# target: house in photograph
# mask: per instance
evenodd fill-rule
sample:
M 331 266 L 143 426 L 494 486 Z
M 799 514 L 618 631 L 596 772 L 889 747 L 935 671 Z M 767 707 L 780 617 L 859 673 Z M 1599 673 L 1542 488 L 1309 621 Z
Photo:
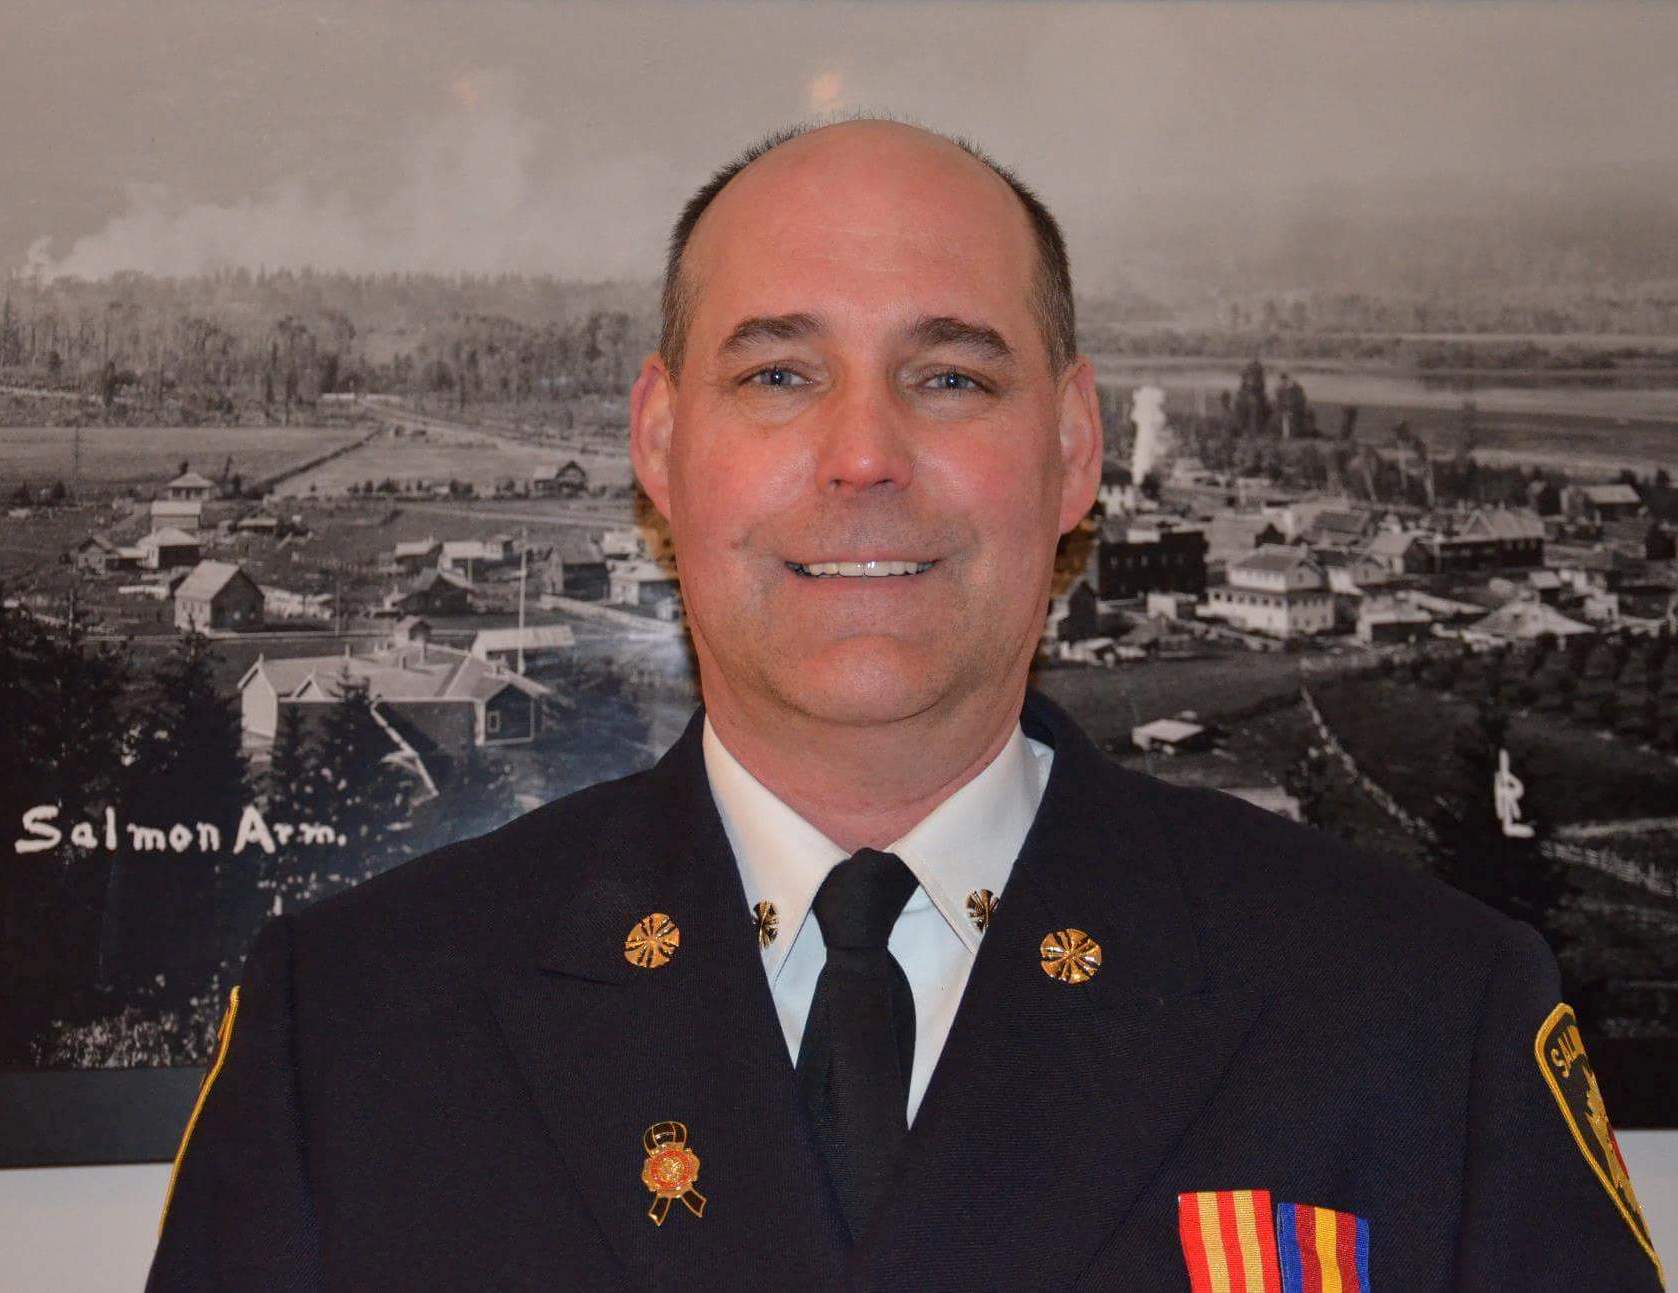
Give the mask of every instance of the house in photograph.
M 271 659 L 261 656 L 240 679 L 241 721 L 247 747 L 259 755 L 271 748 L 282 708 L 291 703 L 320 704 L 341 702 L 346 685 L 365 686 L 377 718 L 391 730 L 394 748 L 404 748 L 423 761 L 440 755 L 454 761 L 465 755 L 469 747 L 527 743 L 544 729 L 545 703 L 553 693 L 544 685 L 451 647 L 429 646 L 424 652 L 394 647 L 364 655 L 343 654 Z
M 1168 478 L 1172 485 L 1182 487 L 1210 484 L 1215 484 L 1215 477 L 1209 472 L 1200 458 L 1192 455 L 1182 455 L 1174 458 L 1171 463 Z
M 143 554 L 138 547 L 118 545 L 102 534 L 91 534 L 70 549 L 67 555 L 76 569 L 85 573 L 102 575 L 141 567 Z
M 1225 508 L 1216 510 L 1202 527 L 1208 545 L 1207 560 L 1209 564 L 1222 563 L 1240 556 L 1265 543 L 1281 543 L 1286 541 L 1272 521 L 1255 512 L 1242 512 Z
M 594 601 L 606 599 L 610 585 L 608 564 L 599 543 L 583 534 L 568 532 L 553 544 L 537 575 L 539 592 L 555 596 Z
M 486 539 L 444 541 L 437 559 L 438 568 L 447 573 L 464 577 L 470 581 L 490 570 L 505 566 L 518 560 L 511 535 L 499 534 Z
M 1644 506 L 1643 498 L 1632 485 L 1621 482 L 1591 484 L 1574 484 L 1564 487 L 1561 493 L 1562 510 L 1567 517 L 1600 523 L 1635 518 L 1642 513 Z
M 1285 638 L 1332 632 L 1334 625 L 1334 599 L 1323 568 L 1305 547 L 1294 545 L 1267 545 L 1228 565 L 1225 584 L 1210 588 L 1204 613 L 1247 631 Z
M 1619 592 L 1623 588 L 1644 582 L 1647 566 L 1643 559 L 1612 548 L 1596 548 L 1583 550 L 1576 549 L 1555 560 L 1554 569 L 1561 582 L 1580 594 Z
M 104 574 L 109 568 L 109 558 L 117 552 L 118 545 L 100 534 L 90 534 L 75 545 L 66 554 L 74 568 L 85 573 Z
M 586 493 L 589 483 L 587 471 L 573 458 L 563 464 L 546 465 L 533 472 L 530 478 L 530 494 L 540 497 L 575 497 Z
M 1589 624 L 1581 622 L 1538 600 L 1523 598 L 1510 601 L 1464 628 L 1461 635 L 1467 641 L 1529 642 L 1547 633 L 1559 639 L 1597 631 Z
M 522 660 L 523 669 L 554 662 L 576 644 L 573 630 L 567 625 L 554 624 L 481 630 L 474 636 L 467 653 L 477 659 L 512 669 L 518 669 Z
M 661 618 L 679 618 L 680 596 L 679 583 L 674 572 L 655 562 L 642 560 L 618 563 L 611 569 L 608 601 L 614 604 L 631 607 L 652 613 Z
M 1326 574 L 1331 592 L 1349 596 L 1358 596 L 1367 590 L 1385 587 L 1393 581 L 1393 574 L 1386 566 L 1366 553 L 1347 548 L 1330 548 L 1314 553 L 1315 558 Z
M 1528 508 L 1479 507 L 1464 517 L 1445 517 L 1442 528 L 1433 536 L 1434 568 L 1441 572 L 1540 567 L 1544 564 L 1545 529 L 1541 518 Z
M 1204 726 L 1180 719 L 1164 718 L 1134 727 L 1131 732 L 1132 744 L 1143 752 L 1161 752 L 1173 755 L 1209 749 L 1212 745 L 1211 734 Z
M 386 602 L 387 609 L 406 615 L 460 615 L 470 613 L 473 608 L 470 586 L 459 577 L 439 569 L 434 568 L 421 572 L 406 589 L 392 595 Z
M 1141 597 L 1151 591 L 1168 591 L 1198 594 L 1205 590 L 1207 582 L 1206 556 L 1208 545 L 1204 532 L 1197 527 L 1171 525 L 1168 521 L 1145 525 L 1126 520 L 1110 520 L 1102 526 L 1097 558 L 1097 595 L 1104 601 Z
M 1295 822 L 1304 822 L 1300 801 L 1281 787 L 1265 785 L 1250 786 L 1220 786 L 1214 787 L 1222 792 Z
M 1539 600 L 1547 604 L 1554 605 L 1560 598 L 1565 586 L 1558 571 L 1551 569 L 1541 569 L 1528 572 L 1527 578 L 1529 587 Z
M 264 617 L 268 619 L 303 619 L 316 622 L 331 622 L 334 616 L 334 596 L 328 592 L 305 593 L 270 585 L 262 585 Z
M 196 565 L 202 556 L 202 545 L 197 536 L 171 527 L 154 531 L 141 538 L 136 546 L 140 553 L 140 565 L 146 569 L 157 570 Z
M 674 546 L 665 527 L 631 526 L 605 530 L 600 534 L 599 543 L 602 554 L 609 562 L 643 560 L 661 561 L 671 556 Z
M 1137 504 L 1137 492 L 1130 468 L 1122 464 L 1104 460 L 1095 505 L 1100 508 L 1104 516 L 1115 517 L 1135 511 Z
M 399 542 L 395 545 L 390 565 L 399 573 L 411 575 L 436 566 L 442 549 L 441 543 L 434 538 L 429 537 L 424 539 Z
M 1297 498 L 1261 504 L 1260 514 L 1278 528 L 1284 542 L 1294 542 L 1307 534 L 1320 516 L 1328 512 L 1347 512 L 1348 498 L 1313 494 Z M 1267 488 L 1273 488 L 1265 482 Z
M 1354 632 L 1357 641 L 1371 647 L 1401 645 L 1426 641 L 1432 634 L 1433 618 L 1412 606 L 1389 604 L 1373 604 L 1364 607 L 1358 615 Z
M 1422 533 L 1412 530 L 1383 528 L 1370 539 L 1364 550 L 1365 555 L 1395 575 L 1421 575 L 1431 571 L 1433 559 L 1432 552 Z
M 214 495 L 216 488 L 215 482 L 194 471 L 189 470 L 167 483 L 164 488 L 164 499 L 176 501 L 196 501 L 201 503 L 210 499 Z
M 174 621 L 178 629 L 202 632 L 247 630 L 261 627 L 264 621 L 264 595 L 256 582 L 237 564 L 211 560 L 198 562 L 174 592 Z
M 401 618 L 393 628 L 391 638 L 391 645 L 396 648 L 409 647 L 424 647 L 430 640 L 432 633 L 432 627 L 429 621 L 418 615 L 408 615 Z
M 233 525 L 236 533 L 272 538 L 278 536 L 279 524 L 278 518 L 267 512 L 257 511 L 242 517 Z
M 1147 594 L 1145 601 L 1145 613 L 1152 618 L 1191 623 L 1195 618 L 1198 601 L 1194 594 L 1168 591 L 1155 591 Z
M 1346 549 L 1361 548 L 1377 531 L 1376 515 L 1367 508 L 1326 508 L 1317 512 L 1305 531 L 1305 542 L 1313 548 Z
M 1085 580 L 1080 580 L 1065 593 L 1051 599 L 1049 619 L 1045 627 L 1045 641 L 1050 643 L 1082 641 L 1097 636 L 1101 631 L 1101 617 L 1098 599 L 1091 584 Z
M 171 527 L 195 533 L 201 528 L 203 503 L 198 500 L 174 499 L 160 499 L 152 502 L 149 507 L 151 529 L 156 530 Z

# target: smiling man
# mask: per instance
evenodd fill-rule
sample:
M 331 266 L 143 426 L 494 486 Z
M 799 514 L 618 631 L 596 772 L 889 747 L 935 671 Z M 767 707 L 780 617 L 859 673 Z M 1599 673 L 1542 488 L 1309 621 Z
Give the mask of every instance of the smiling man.
M 653 770 L 570 797 L 267 926 L 256 943 L 176 1166 L 151 1288 L 1245 1289 L 1655 1289 L 1659 1268 L 1551 957 L 1536 934 L 1459 895 L 1214 791 L 1179 789 L 1107 762 L 1065 714 L 1026 688 L 1059 538 L 1090 510 L 1103 456 L 1091 365 L 1075 353 L 1070 275 L 1056 223 L 1020 182 L 964 145 L 899 123 L 860 121 L 773 137 L 716 175 L 677 221 L 666 277 L 663 341 L 634 384 L 630 446 L 638 478 L 672 530 L 705 706 Z

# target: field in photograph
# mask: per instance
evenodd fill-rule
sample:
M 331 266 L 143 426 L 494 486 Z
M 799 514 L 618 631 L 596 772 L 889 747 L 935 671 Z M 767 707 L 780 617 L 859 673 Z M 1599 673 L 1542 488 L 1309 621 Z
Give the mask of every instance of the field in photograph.
M 1510 755 L 1529 790 L 1528 807 L 1553 823 L 1664 816 L 1678 806 L 1678 769 L 1671 759 L 1605 732 L 1516 711 L 1509 728 Z M 1402 804 L 1425 816 L 1445 780 L 1454 775 L 1452 745 L 1456 729 L 1473 721 L 1473 704 L 1461 697 L 1396 679 L 1348 678 L 1312 684 L 1312 691 L 1328 723 L 1355 760 Z
M 217 477 L 231 458 L 231 469 L 248 483 L 270 476 L 359 439 L 365 432 L 352 427 L 252 426 L 146 427 L 92 426 L 80 428 L 80 479 L 85 486 L 159 485 L 173 477 L 182 461 L 204 476 Z M 70 483 L 75 473 L 75 430 L 67 427 L 0 427 L 0 489 L 8 492 L 16 483 L 47 484 L 58 479 Z
M 1186 660 L 1163 660 L 1112 668 L 1066 667 L 1038 669 L 1032 685 L 1078 718 L 1087 733 L 1099 744 L 1117 740 L 1128 745 L 1131 727 L 1191 710 L 1204 719 L 1216 719 L 1297 695 L 1299 678 L 1298 658 L 1286 653 L 1244 652 Z
M 387 479 L 397 482 L 426 481 L 445 484 L 452 480 L 468 482 L 488 493 L 499 479 L 527 480 L 538 468 L 558 466 L 574 458 L 588 474 L 590 486 L 627 487 L 631 479 L 626 440 L 622 455 L 589 454 L 560 446 L 545 446 L 501 437 L 474 429 L 428 426 L 422 434 L 398 434 L 388 430 L 358 449 L 286 480 L 277 491 L 281 497 L 345 494 L 354 485 L 378 484 Z

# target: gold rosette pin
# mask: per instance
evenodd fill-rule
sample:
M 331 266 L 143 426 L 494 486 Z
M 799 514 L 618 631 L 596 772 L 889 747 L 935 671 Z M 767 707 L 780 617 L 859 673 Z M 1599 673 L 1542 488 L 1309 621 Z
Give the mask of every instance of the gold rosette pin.
M 642 1181 L 654 1196 L 647 1214 L 657 1226 L 663 1224 L 672 1200 L 679 1199 L 695 1217 L 703 1216 L 706 1200 L 694 1187 L 700 1167 L 700 1158 L 687 1146 L 688 1130 L 682 1122 L 666 1121 L 649 1126 L 642 1139 L 647 1158 L 642 1169 Z

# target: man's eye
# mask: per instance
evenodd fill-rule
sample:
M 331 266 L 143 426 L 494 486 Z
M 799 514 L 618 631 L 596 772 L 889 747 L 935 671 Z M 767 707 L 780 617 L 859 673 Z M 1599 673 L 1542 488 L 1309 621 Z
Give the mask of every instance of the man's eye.
M 936 374 L 929 382 L 933 389 L 944 391 L 975 391 L 984 389 L 978 381 L 965 373 L 951 370 Z
M 782 367 L 769 367 L 750 374 L 746 379 L 746 383 L 750 385 L 779 388 L 788 388 L 804 384 L 807 380 L 790 369 Z

